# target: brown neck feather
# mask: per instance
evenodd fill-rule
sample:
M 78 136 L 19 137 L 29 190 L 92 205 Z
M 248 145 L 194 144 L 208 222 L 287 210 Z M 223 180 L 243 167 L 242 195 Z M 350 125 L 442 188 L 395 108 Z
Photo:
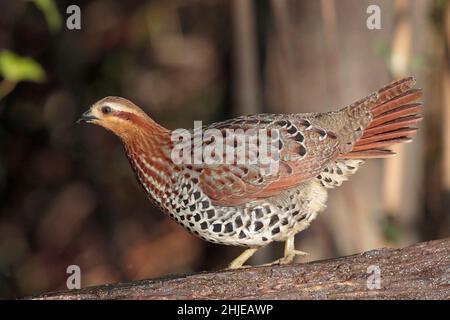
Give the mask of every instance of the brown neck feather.
M 132 145 L 136 144 L 149 149 L 148 151 L 156 151 L 157 148 L 166 144 L 170 139 L 170 131 L 159 125 L 144 113 L 140 114 L 120 111 L 113 114 L 121 120 L 115 122 L 109 129 L 119 136 L 125 145 Z
M 132 114 L 130 115 L 120 115 L 128 117 L 128 120 L 133 123 L 133 129 L 128 130 L 126 133 L 122 133 L 121 138 L 124 144 L 126 154 L 135 173 L 140 183 L 151 197 L 158 206 L 160 206 L 160 200 L 163 193 L 170 187 L 170 170 L 167 169 L 171 166 L 170 154 L 168 152 L 171 143 L 170 136 L 170 131 L 160 126 L 148 117 L 145 120 Z

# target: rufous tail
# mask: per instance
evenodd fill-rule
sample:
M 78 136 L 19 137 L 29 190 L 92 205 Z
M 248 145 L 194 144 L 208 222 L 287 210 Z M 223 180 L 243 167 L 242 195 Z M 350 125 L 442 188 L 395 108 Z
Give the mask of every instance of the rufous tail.
M 414 125 L 423 119 L 419 114 L 422 108 L 422 104 L 414 101 L 421 97 L 422 93 L 422 89 L 411 89 L 415 83 L 415 78 L 409 77 L 392 83 L 384 87 L 377 92 L 377 101 L 369 106 L 369 112 L 372 116 L 372 120 L 364 130 L 362 135 L 359 139 L 353 146 L 352 150 L 346 154 L 342 154 L 339 158 L 352 159 L 381 158 L 396 154 L 387 148 L 392 144 L 411 142 L 411 137 L 417 130 Z

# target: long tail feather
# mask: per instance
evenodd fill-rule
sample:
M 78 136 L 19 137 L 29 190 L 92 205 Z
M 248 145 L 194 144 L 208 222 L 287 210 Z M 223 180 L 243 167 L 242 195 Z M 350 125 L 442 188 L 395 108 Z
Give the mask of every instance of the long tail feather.
M 353 146 L 352 150 L 346 154 L 342 154 L 339 158 L 351 159 L 378 158 L 386 157 L 395 154 L 391 150 L 383 149 L 393 144 L 411 142 L 411 137 L 417 130 L 417 128 L 411 127 L 423 119 L 419 114 L 422 109 L 422 103 L 414 103 L 412 102 L 421 97 L 422 93 L 421 89 L 410 89 L 415 83 L 414 78 L 408 77 L 392 83 L 379 90 L 376 102 L 369 106 L 369 110 L 372 120 L 364 130 L 362 135 L 359 139 Z

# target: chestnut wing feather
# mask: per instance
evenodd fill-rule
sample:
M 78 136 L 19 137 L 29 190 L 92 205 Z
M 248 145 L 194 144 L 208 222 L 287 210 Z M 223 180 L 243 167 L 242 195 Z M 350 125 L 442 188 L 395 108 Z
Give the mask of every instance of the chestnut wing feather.
M 200 172 L 199 179 L 201 188 L 210 198 L 214 204 L 229 206 L 241 204 L 258 199 L 273 196 L 283 190 L 294 187 L 306 180 L 315 176 L 321 172 L 328 162 L 336 158 L 339 151 L 339 143 L 335 134 L 320 128 L 314 125 L 314 114 L 305 114 L 304 118 L 299 115 L 275 115 L 263 114 L 261 115 L 242 117 L 210 125 L 203 129 L 216 129 L 222 132 L 224 138 L 227 130 L 243 129 L 246 134 L 250 129 L 257 130 L 261 129 L 274 130 L 279 135 L 263 142 L 268 144 L 267 149 L 272 146 L 279 136 L 279 141 L 275 144 L 279 151 L 278 156 L 279 160 L 272 171 L 268 170 L 268 166 L 260 163 L 248 163 L 249 157 L 246 151 L 246 163 L 242 164 L 235 163 L 205 164 L 197 165 L 196 169 Z M 209 141 L 203 141 L 203 147 L 207 146 Z

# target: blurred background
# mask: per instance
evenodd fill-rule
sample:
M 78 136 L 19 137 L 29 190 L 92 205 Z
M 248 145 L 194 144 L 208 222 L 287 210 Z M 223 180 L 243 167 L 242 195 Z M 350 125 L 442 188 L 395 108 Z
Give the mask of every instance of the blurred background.
M 281 113 L 326 111 L 352 103 L 393 80 L 413 74 L 424 91 L 425 118 L 413 143 L 396 148 L 398 156 L 390 160 L 369 160 L 350 181 L 330 193 L 328 207 L 308 229 L 297 236 L 297 248 L 312 253 L 306 260 L 326 259 L 386 246 L 395 247 L 450 236 L 450 1 L 442 0 L 320 0 L 217 0 L 129 1 L 109 0 L 77 1 L 81 14 L 81 30 L 67 29 L 67 7 L 75 1 L 36 0 L 32 1 L 1 0 L 0 9 L 0 298 L 20 297 L 66 288 L 66 266 L 80 265 L 82 287 L 94 285 L 221 268 L 244 249 L 210 244 L 191 236 L 150 204 L 135 179 L 118 139 L 98 126 L 74 126 L 75 119 L 95 101 L 107 95 L 119 95 L 131 99 L 166 128 L 192 127 L 195 119 L 208 123 L 239 115 L 266 112 Z M 282 244 L 273 244 L 260 251 L 250 262 L 260 264 L 282 256 Z M 381 29 L 369 30 L 365 22 L 373 12 L 366 13 L 370 4 L 380 7 Z

